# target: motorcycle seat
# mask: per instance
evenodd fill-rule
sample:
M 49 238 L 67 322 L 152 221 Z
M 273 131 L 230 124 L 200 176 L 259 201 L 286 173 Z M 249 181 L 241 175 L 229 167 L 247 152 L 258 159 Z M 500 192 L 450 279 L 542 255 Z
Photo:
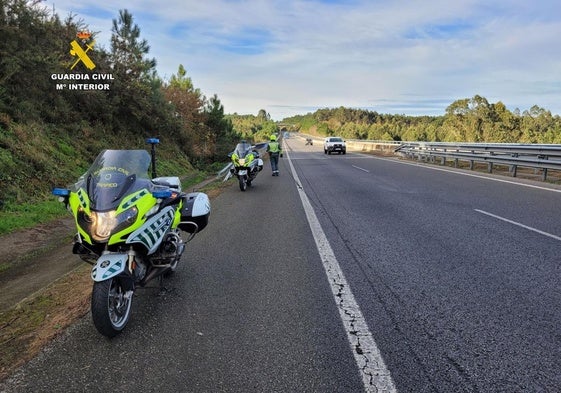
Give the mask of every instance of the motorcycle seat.
M 156 185 L 163 186 L 171 188 L 180 192 L 181 190 L 181 183 L 179 177 L 160 177 L 152 179 L 152 183 Z

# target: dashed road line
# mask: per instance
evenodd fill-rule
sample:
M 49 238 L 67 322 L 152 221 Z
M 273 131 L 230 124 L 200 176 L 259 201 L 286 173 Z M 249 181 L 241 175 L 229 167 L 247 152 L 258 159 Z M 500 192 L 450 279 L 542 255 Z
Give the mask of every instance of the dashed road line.
M 352 167 L 365 172 L 368 173 L 370 173 L 370 171 L 366 169 L 353 165 L 352 166 Z

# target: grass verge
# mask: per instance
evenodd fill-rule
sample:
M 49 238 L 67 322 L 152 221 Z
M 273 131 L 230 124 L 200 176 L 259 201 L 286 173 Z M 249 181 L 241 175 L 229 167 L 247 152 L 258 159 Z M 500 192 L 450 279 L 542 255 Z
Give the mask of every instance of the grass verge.
M 11 204 L 6 204 L 0 212 L 0 235 L 10 233 L 20 229 L 30 228 L 43 223 L 48 222 L 54 219 L 66 216 L 68 212 L 62 204 L 53 197 L 51 199 L 35 203 Z
M 4 379 L 14 370 L 38 354 L 43 347 L 67 327 L 88 312 L 92 285 L 88 272 L 90 267 L 84 264 L 47 287 L 24 300 L 15 307 L 4 312 L 0 313 L 0 345 L 2 349 L 0 356 L 0 380 Z

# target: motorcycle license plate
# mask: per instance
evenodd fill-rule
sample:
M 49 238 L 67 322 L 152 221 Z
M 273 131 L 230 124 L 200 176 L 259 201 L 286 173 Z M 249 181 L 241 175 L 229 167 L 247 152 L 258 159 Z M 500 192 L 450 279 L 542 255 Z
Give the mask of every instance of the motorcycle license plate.
M 247 170 L 240 170 L 238 173 L 239 176 L 243 176 L 247 175 Z

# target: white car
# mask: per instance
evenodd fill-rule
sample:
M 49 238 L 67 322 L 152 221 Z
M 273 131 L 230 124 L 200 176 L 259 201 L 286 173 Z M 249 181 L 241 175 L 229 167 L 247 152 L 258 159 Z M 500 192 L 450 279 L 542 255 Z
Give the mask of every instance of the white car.
M 326 154 L 330 154 L 333 152 L 339 152 L 339 154 L 346 154 L 346 145 L 344 140 L 340 137 L 326 137 L 324 143 L 324 153 Z

